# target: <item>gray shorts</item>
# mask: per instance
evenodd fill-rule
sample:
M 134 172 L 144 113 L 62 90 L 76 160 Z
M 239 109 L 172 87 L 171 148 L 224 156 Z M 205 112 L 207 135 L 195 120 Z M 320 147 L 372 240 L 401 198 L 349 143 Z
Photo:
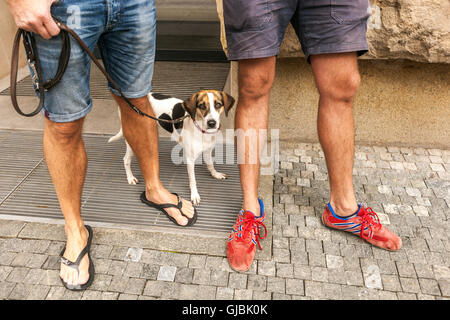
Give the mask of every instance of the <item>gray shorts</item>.
M 303 51 L 309 63 L 310 55 L 329 53 L 356 52 L 360 55 L 368 51 L 368 47 L 366 39 L 367 21 L 370 15 L 369 0 L 217 0 L 219 14 L 222 24 L 222 44 L 229 60 L 236 60 L 269 57 L 277 55 L 287 27 L 290 22 L 293 26 L 300 41 Z

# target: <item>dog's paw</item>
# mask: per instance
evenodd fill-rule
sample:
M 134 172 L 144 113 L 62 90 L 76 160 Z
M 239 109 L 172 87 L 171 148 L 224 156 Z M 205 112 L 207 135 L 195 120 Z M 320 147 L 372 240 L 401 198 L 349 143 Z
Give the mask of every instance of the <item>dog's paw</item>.
M 218 180 L 222 180 L 226 179 L 227 175 L 226 177 L 226 174 L 218 172 L 214 172 L 213 174 L 212 172 L 212 176 L 216 179 Z
M 200 202 L 201 199 L 199 194 L 197 193 L 191 193 L 191 200 L 193 204 L 193 205 L 198 206 Z
M 127 178 L 128 182 L 128 184 L 135 185 L 139 183 L 139 181 L 136 177 L 132 176 L 132 177 Z

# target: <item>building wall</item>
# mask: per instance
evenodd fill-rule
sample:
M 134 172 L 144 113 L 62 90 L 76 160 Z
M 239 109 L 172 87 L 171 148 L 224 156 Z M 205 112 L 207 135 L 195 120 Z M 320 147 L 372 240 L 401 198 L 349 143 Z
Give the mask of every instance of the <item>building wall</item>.
M 5 1 L 0 1 L 0 65 L 0 79 L 9 75 L 11 60 L 11 54 L 13 41 L 17 28 L 9 12 Z M 24 66 L 26 60 L 21 54 L 19 67 Z M 19 51 L 22 54 L 23 50 Z

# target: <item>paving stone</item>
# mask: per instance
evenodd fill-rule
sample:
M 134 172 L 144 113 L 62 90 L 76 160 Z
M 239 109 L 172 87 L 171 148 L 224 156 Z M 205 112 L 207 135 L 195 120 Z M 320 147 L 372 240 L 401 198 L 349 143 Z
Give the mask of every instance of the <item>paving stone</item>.
M 233 300 L 234 296 L 234 289 L 225 287 L 217 287 L 216 298 L 218 300 Z M 253 298 L 255 298 L 256 299 L 254 295 Z
M 248 289 L 235 289 L 234 295 L 234 299 L 237 300 L 250 300 L 252 299 L 253 291 Z
M 142 272 L 141 277 L 146 278 L 144 279 L 156 280 L 161 266 L 149 264 L 145 264 L 144 263 Z
M 178 268 L 175 277 L 175 282 L 179 283 L 183 283 L 188 284 L 192 283 L 194 271 L 194 269 L 188 268 Z
M 420 293 L 420 288 L 418 280 L 413 278 L 406 278 L 400 277 L 400 281 L 403 291 L 409 293 Z
M 122 293 L 120 294 L 119 295 L 118 300 L 137 300 L 138 298 L 138 296 L 136 295 Z
M 292 278 L 294 274 L 293 270 L 293 266 L 292 264 L 278 263 L 276 265 L 276 275 L 277 277 Z
M 141 274 L 143 269 L 143 264 L 135 262 L 128 262 L 128 263 L 124 272 L 124 275 L 128 277 L 132 277 L 136 278 L 140 277 Z
M 211 270 L 211 274 L 210 285 L 219 286 L 227 286 L 229 277 L 229 273 L 227 271 L 217 270 Z
M 96 244 L 91 246 L 91 254 L 93 258 L 96 258 L 105 259 L 109 258 L 113 249 L 113 246 L 101 244 Z M 61 252 L 54 252 L 53 249 L 49 254 L 58 254 Z M 57 246 L 57 245 L 61 246 L 61 242 L 53 245 Z
M 269 261 L 260 261 L 258 264 L 258 269 L 257 273 L 260 275 L 271 276 L 275 276 L 276 273 L 275 262 Z
M 122 276 L 124 273 L 127 263 L 123 261 L 119 261 L 115 260 L 113 261 L 112 261 L 109 267 L 108 272 L 109 275 L 118 276 Z
M 12 282 L 19 282 L 19 283 L 23 282 L 23 281 L 27 275 L 30 269 L 29 268 L 21 267 L 15 267 L 10 273 L 6 279 L 7 281 Z
M 67 291 L 68 290 L 63 287 L 51 287 L 46 297 L 46 300 L 62 300 L 64 297 L 65 291 Z
M 143 250 L 142 248 L 129 248 L 124 259 L 126 261 L 139 262 L 142 256 Z
M 381 275 L 382 281 L 383 286 L 384 290 L 393 291 L 401 291 L 402 289 L 398 276 L 394 275 Z
M 421 290 L 422 293 L 432 295 L 439 295 L 441 294 L 438 283 L 435 279 L 431 279 L 419 278 L 419 282 Z
M 4 281 L 8 276 L 13 269 L 13 267 L 5 266 L 0 266 L 0 282 Z
M 143 293 L 143 290 L 146 283 L 146 280 L 144 279 L 134 278 L 130 278 L 127 282 L 125 289 L 124 288 L 124 293 L 131 294 L 139 295 Z
M 398 261 L 396 263 L 399 276 L 404 277 L 418 278 L 415 271 L 414 266 L 412 263 L 410 263 Z
M 328 280 L 328 269 L 324 267 L 311 267 L 311 273 L 313 282 L 314 281 L 327 282 Z
M 96 274 L 95 278 L 90 288 L 91 290 L 106 291 L 107 291 L 113 279 L 113 276 L 104 274 Z M 116 280 L 114 281 L 119 282 L 121 281 Z M 125 278 L 128 279 L 128 277 Z M 115 286 L 117 286 L 116 283 Z M 120 280 L 120 276 L 119 279 Z
M 157 280 L 165 281 L 169 281 L 173 282 L 174 281 L 177 268 L 178 267 L 172 266 L 161 266 L 158 273 Z
M 239 289 L 243 289 L 247 288 L 247 280 L 248 276 L 244 274 L 238 273 L 231 273 L 229 276 L 228 286 L 232 288 Z
M 102 300 L 102 292 L 100 291 L 91 290 L 88 290 L 84 291 L 82 296 L 82 300 Z
M 179 299 L 182 300 L 214 300 L 216 295 L 216 287 L 212 286 L 198 285 L 193 285 L 181 284 L 180 286 L 180 290 Z
M 38 285 L 31 285 L 28 295 L 26 299 L 29 300 L 44 300 L 47 296 L 50 290 L 50 286 Z
M 125 289 L 130 278 L 129 277 L 121 276 L 113 276 L 110 282 L 108 289 L 108 291 L 119 292 L 124 292 Z
M 192 283 L 197 284 L 201 284 L 206 285 L 210 283 L 211 274 L 211 270 L 209 269 L 195 269 L 194 271 Z
M 269 292 L 267 292 L 253 291 L 253 299 L 256 300 L 260 301 L 263 300 L 271 300 L 272 296 L 273 295 Z
M 285 292 L 285 287 L 286 283 L 284 278 L 278 278 L 270 276 L 267 279 L 267 291 L 270 292 L 276 293 L 280 293 L 284 294 Z

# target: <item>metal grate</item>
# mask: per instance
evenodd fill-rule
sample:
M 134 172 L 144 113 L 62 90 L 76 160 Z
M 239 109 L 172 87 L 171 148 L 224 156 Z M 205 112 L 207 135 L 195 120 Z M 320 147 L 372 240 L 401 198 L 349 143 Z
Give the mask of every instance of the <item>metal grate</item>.
M 143 226 L 155 226 L 179 229 L 160 212 L 141 203 L 139 197 L 144 188 L 144 183 L 128 186 L 122 160 L 125 150 L 125 142 L 107 143 L 108 136 L 84 135 L 89 162 L 88 169 L 82 197 L 83 217 L 86 221 L 102 222 Z M 0 131 L 0 169 L 0 214 L 52 219 L 62 219 L 58 201 L 42 155 L 41 132 Z M 196 165 L 196 176 L 199 193 L 202 198 L 198 211 L 198 222 L 188 229 L 222 232 L 230 232 L 241 205 L 241 194 L 238 169 L 236 165 L 216 164 L 217 170 L 227 174 L 227 180 L 219 181 L 211 177 L 205 165 Z M 190 195 L 186 165 L 173 165 L 170 156 L 172 148 L 175 144 L 167 139 L 160 139 L 160 175 L 165 186 L 170 190 L 178 193 L 188 199 Z M 133 171 L 138 179 L 143 180 L 136 162 L 133 162 Z
M 153 91 L 177 97 L 181 99 L 185 99 L 193 93 L 203 89 L 210 89 L 223 90 L 229 71 L 229 63 L 215 62 L 187 62 L 155 61 L 153 81 Z M 103 75 L 94 64 L 91 67 L 91 77 L 90 81 L 91 95 L 92 99 L 112 99 L 107 86 L 107 82 Z M 17 83 L 17 96 L 35 96 L 30 76 L 28 76 Z M 0 95 L 10 95 L 10 88 L 0 91 Z

